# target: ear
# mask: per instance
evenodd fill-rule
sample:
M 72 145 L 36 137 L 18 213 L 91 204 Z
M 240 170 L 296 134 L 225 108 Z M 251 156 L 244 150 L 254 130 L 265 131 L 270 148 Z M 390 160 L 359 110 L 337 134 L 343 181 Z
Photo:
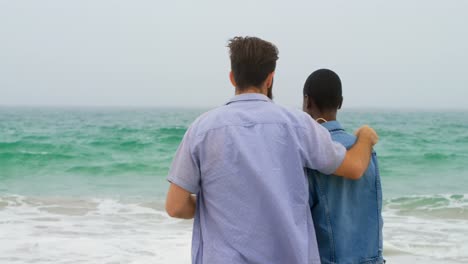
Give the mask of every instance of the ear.
M 312 107 L 315 107 L 315 103 L 314 102 L 310 96 L 304 96 L 304 99 L 305 105 L 307 108 L 308 109 L 312 109 Z
M 306 112 L 311 116 L 314 118 L 318 118 L 316 116 L 320 117 L 321 115 L 313 99 L 309 96 L 305 96 L 304 98 L 304 102 L 305 112 Z
M 275 73 L 276 72 L 274 72 L 270 73 L 267 77 L 267 78 L 265 82 L 267 88 L 271 87 L 271 85 L 272 85 Z
M 229 77 L 230 81 L 233 86 L 237 88 L 237 84 L 234 78 L 233 72 L 231 71 L 230 70 Z
M 304 95 L 303 98 L 303 105 L 302 107 L 304 112 L 308 112 L 307 111 L 309 108 L 309 97 Z
M 341 97 L 340 104 L 339 102 L 338 109 L 341 109 L 343 102 L 343 97 Z
M 311 97 L 307 97 L 308 101 L 308 108 L 315 111 L 317 109 L 318 109 L 314 101 Z

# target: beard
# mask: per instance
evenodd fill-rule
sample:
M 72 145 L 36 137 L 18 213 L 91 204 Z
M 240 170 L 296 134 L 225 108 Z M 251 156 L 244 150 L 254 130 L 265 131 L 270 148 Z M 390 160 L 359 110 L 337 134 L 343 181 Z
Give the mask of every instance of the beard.
M 273 100 L 272 88 L 273 86 L 274 79 L 273 79 L 270 87 L 268 88 L 267 93 L 267 97 L 272 100 Z

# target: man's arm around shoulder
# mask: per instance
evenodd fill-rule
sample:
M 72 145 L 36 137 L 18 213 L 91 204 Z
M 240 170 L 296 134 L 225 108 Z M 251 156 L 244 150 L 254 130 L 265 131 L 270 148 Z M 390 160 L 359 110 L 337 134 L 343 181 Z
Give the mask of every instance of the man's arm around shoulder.
M 356 132 L 357 140 L 353 147 L 347 151 L 344 160 L 338 168 L 334 173 L 336 175 L 345 177 L 345 178 L 357 180 L 360 179 L 367 169 L 369 165 L 371 159 L 372 151 L 373 146 L 378 142 L 378 137 L 376 133 L 373 129 L 368 126 L 363 126 Z

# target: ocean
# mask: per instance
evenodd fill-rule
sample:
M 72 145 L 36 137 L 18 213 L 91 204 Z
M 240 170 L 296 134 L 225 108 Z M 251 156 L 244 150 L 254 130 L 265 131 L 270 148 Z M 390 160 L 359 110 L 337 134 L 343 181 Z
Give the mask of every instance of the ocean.
M 0 107 L 0 263 L 190 263 L 191 221 L 170 219 L 164 211 L 164 200 L 168 184 L 165 178 L 175 152 L 187 128 L 205 109 L 86 108 Z M 348 131 L 353 131 L 362 124 L 369 124 L 379 133 L 380 141 L 376 148 L 379 158 L 384 196 L 384 237 L 385 257 L 390 260 L 399 256 L 450 263 L 468 263 L 468 112 L 457 111 L 345 110 L 339 114 L 339 119 Z

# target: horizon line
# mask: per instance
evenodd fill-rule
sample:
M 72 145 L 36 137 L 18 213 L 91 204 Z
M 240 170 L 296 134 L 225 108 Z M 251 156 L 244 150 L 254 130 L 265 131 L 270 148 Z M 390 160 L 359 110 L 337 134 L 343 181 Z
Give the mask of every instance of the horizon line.
M 207 109 L 211 109 L 216 108 L 223 105 L 209 106 L 194 105 L 188 106 L 164 105 L 96 105 L 64 104 L 0 104 L 1 108 L 63 108 L 70 108 L 68 109 L 77 108 L 85 109 L 100 108 L 106 108 L 110 109 L 115 108 L 140 109 Z M 340 110 L 344 111 L 349 110 L 395 110 L 400 111 L 404 110 L 409 111 L 468 111 L 468 107 L 458 107 L 460 108 L 452 107 L 409 107 L 405 106 L 401 107 L 391 106 L 345 106 Z M 282 106 L 288 107 L 292 107 L 301 108 L 301 105 L 286 105 L 282 104 Z

